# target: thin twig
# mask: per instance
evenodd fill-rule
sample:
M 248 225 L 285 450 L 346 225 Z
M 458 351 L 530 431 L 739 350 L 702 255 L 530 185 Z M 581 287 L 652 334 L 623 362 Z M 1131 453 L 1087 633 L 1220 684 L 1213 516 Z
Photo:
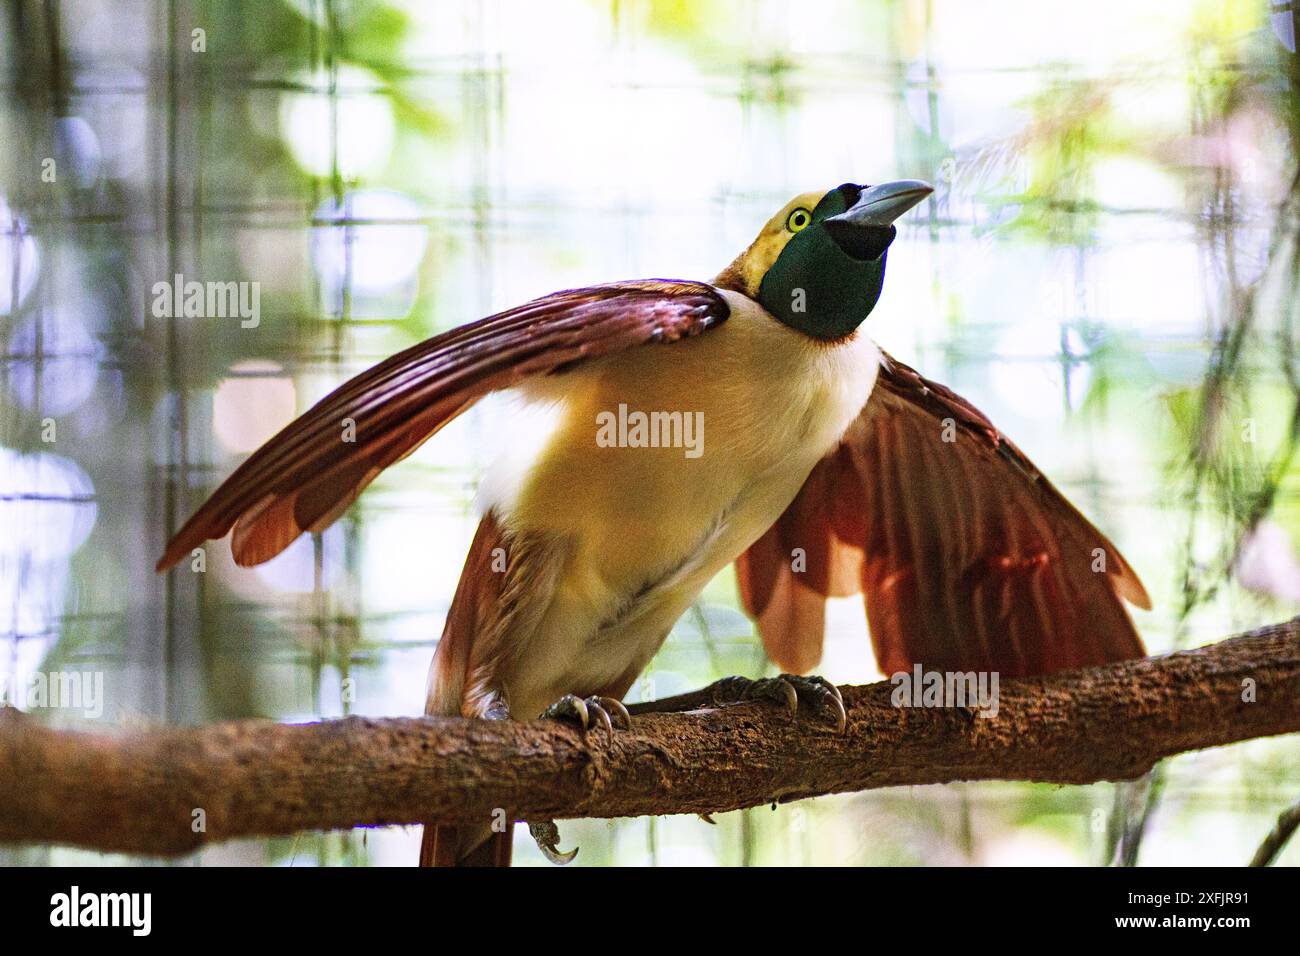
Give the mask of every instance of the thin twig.
M 1264 867 L 1272 864 L 1300 825 L 1300 802 L 1279 814 L 1276 825 L 1257 850 L 1249 865 L 1253 867 Z

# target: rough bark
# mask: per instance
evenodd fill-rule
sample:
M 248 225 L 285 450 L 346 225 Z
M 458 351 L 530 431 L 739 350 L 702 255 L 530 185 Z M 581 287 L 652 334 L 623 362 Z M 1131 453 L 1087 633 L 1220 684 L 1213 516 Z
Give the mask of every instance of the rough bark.
M 896 708 L 890 683 L 842 688 L 850 722 L 844 735 L 809 713 L 794 717 L 768 701 L 634 717 L 632 729 L 588 734 L 556 722 L 511 723 L 442 718 L 350 718 L 298 726 L 257 721 L 97 735 L 51 729 L 13 711 L 0 712 L 0 842 L 56 843 L 152 855 L 175 855 L 224 839 L 356 826 L 489 820 L 498 807 L 517 819 L 712 813 L 830 793 L 976 779 L 1020 780 L 1075 784 L 1139 777 L 1161 759 L 1180 752 L 1300 730 L 1300 623 L 1300 618 L 1192 651 L 1040 678 L 1002 681 L 997 716 L 984 719 L 969 708 Z M 195 833 L 196 810 L 204 812 L 206 829 Z

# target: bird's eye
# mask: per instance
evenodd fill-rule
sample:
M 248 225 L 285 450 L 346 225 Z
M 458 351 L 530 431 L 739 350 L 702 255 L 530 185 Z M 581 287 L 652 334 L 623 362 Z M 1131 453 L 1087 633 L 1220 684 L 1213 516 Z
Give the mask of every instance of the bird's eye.
M 812 216 L 808 209 L 800 207 L 791 212 L 786 222 L 786 226 L 787 230 L 793 233 L 797 233 L 812 223 Z

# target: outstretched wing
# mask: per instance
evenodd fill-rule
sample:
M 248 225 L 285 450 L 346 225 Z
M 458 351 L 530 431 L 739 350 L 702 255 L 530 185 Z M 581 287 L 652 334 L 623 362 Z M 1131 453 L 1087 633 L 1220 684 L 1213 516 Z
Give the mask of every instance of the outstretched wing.
M 879 668 L 886 674 L 912 669 L 997 671 L 1006 676 L 1036 674 L 1143 656 L 1144 650 L 1120 597 L 1147 609 L 1151 601 L 1136 574 L 1109 540 L 1083 517 L 989 420 L 961 397 L 886 356 L 871 398 L 836 449 L 816 466 L 801 491 L 777 522 L 736 562 L 742 598 L 776 664 L 794 672 L 808 671 L 821 659 L 825 598 L 862 593 Z
M 171 540 L 156 568 L 164 571 L 205 540 L 222 537 L 233 528 L 232 549 L 238 565 L 257 565 L 279 554 L 304 531 L 320 531 L 339 517 L 379 472 L 407 455 L 485 393 L 640 344 L 670 342 L 700 333 L 723 322 L 729 316 L 729 307 L 715 288 L 701 283 L 670 280 L 646 280 L 608 284 L 559 292 L 434 337 L 397 354 L 346 382 L 258 449 L 216 491 Z

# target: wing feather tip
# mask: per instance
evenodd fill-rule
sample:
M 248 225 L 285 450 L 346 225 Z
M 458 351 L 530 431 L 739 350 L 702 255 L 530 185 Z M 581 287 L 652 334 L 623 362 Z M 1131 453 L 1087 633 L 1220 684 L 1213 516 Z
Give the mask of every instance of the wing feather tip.
M 200 537 L 196 540 L 183 530 L 173 537 L 166 546 L 163 553 L 155 565 L 155 573 L 164 573 L 179 563 L 191 549 L 197 547 L 207 540 L 206 536 Z
M 1129 570 L 1128 574 L 1119 576 L 1117 584 L 1119 591 L 1127 601 L 1145 612 L 1153 609 L 1153 603 L 1144 585 L 1136 573 Z

